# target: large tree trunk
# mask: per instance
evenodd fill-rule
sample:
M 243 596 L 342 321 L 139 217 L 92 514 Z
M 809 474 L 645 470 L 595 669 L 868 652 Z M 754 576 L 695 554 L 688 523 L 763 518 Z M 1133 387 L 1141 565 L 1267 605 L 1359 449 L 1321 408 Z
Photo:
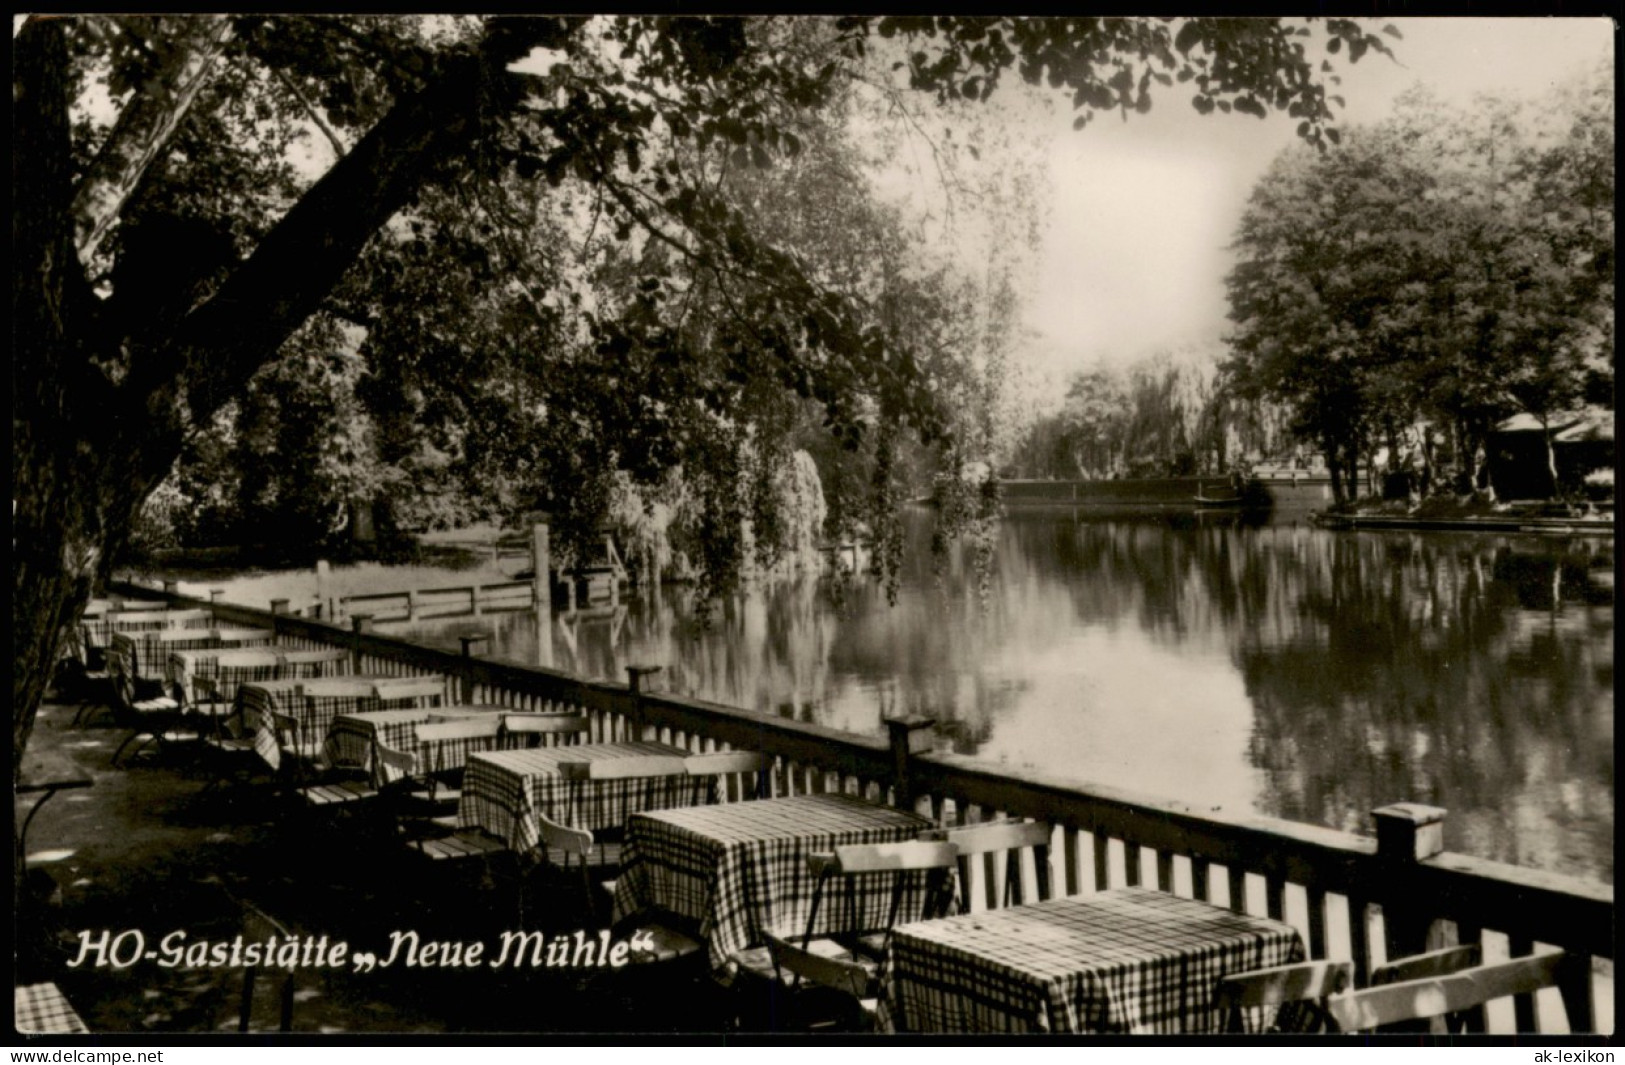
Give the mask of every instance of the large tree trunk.
M 88 507 L 77 483 L 82 467 L 95 463 L 97 456 L 80 454 L 65 426 L 73 407 L 64 387 L 79 356 L 76 332 L 93 313 L 92 298 L 78 273 L 68 204 L 72 188 L 67 99 L 67 50 L 64 29 L 58 20 L 34 20 L 14 40 L 13 181 L 13 508 L 14 780 L 59 649 L 62 627 L 74 620 L 90 590 L 89 575 L 97 557 L 94 545 L 69 530 L 83 530 Z
M 169 329 L 152 331 L 140 308 L 117 308 L 117 292 L 107 309 L 91 292 L 75 250 L 68 130 L 67 48 L 61 20 L 31 19 L 14 40 L 13 180 L 14 584 L 14 778 L 57 657 L 63 625 L 76 622 L 96 575 L 123 541 L 137 507 L 171 467 L 189 430 L 205 424 L 312 313 L 375 233 L 444 163 L 466 151 L 484 115 L 516 101 L 514 95 L 497 98 L 501 67 L 524 42 L 510 32 L 493 55 L 452 59 L 421 92 L 404 98 L 300 200 L 210 298 Z M 527 20 L 520 32 L 554 32 L 552 20 Z M 110 328 L 117 320 L 147 323 L 146 334 Z

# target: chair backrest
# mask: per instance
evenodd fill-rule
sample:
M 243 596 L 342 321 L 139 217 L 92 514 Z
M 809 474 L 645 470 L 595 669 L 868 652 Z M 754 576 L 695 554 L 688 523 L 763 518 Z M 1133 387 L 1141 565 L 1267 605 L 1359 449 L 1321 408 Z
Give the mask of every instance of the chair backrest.
M 373 749 L 379 765 L 393 770 L 396 776 L 406 778 L 412 777 L 417 771 L 417 761 L 413 755 L 395 749 L 381 742 L 375 741 Z
M 1496 999 L 1556 986 L 1566 966 L 1573 964 L 1562 951 L 1552 951 L 1501 962 L 1482 965 L 1447 974 L 1376 986 L 1327 1000 L 1326 1008 L 1336 1028 L 1345 1032 L 1378 1029 L 1418 1019 L 1446 1015 L 1481 1006 Z
M 213 656 L 213 664 L 216 669 L 262 669 L 279 670 L 281 657 L 272 651 L 261 649 L 223 649 Z M 269 676 L 265 679 L 275 679 Z
M 377 678 L 342 677 L 338 678 L 313 678 L 299 682 L 300 694 L 295 703 L 297 709 L 295 739 L 301 743 L 317 743 L 324 738 L 338 715 L 379 709 L 373 681 Z
M 289 677 L 310 678 L 344 675 L 350 672 L 352 657 L 349 651 L 341 649 L 323 650 L 279 651 L 284 675 Z
M 446 682 L 444 677 L 438 676 L 392 678 L 377 680 L 374 685 L 374 694 L 382 703 L 392 706 L 436 706 L 445 704 Z
M 501 728 L 500 715 L 490 714 L 441 722 L 418 723 L 414 728 L 424 767 L 430 774 L 442 774 L 461 770 L 464 759 L 460 757 L 453 761 L 451 752 L 458 751 L 464 756 L 471 751 L 489 750 L 495 747 Z
M 542 737 L 554 737 L 555 743 L 561 745 L 579 741 L 590 732 L 590 719 L 584 714 L 544 713 L 528 713 L 506 713 L 501 715 L 503 741 L 506 746 L 515 747 L 527 744 L 547 742 Z
M 160 600 L 121 599 L 116 601 L 110 600 L 105 601 L 107 611 L 114 612 L 128 613 L 162 611 L 167 610 L 167 604 Z
M 1400 958 L 1372 968 L 1369 984 L 1373 987 L 1455 973 L 1482 965 L 1482 948 L 1477 943 L 1444 948 L 1421 954 Z M 1483 1006 L 1440 1016 L 1392 1025 L 1390 1029 L 1445 1034 L 1464 1031 L 1486 1031 L 1487 1018 Z
M 741 798 L 760 798 L 768 793 L 770 786 L 769 774 L 773 765 L 773 756 L 751 751 L 729 751 L 687 756 L 684 760 L 687 773 L 703 788 L 704 794 L 695 796 L 711 803 L 721 801 L 725 777 L 737 774 L 751 774 L 753 778 L 751 788 L 741 790 Z
M 870 844 L 850 844 L 837 847 L 833 852 L 809 855 L 809 864 L 815 874 L 854 875 L 872 872 L 954 869 L 958 852 L 954 844 L 945 841 L 923 840 L 910 840 L 890 843 Z
M 373 698 L 375 693 L 375 677 L 329 677 L 305 679 L 299 686 L 306 697 L 341 698 L 348 697 L 361 698 Z
M 764 930 L 762 934 L 775 967 L 779 972 L 792 974 L 798 983 L 804 980 L 836 990 L 858 1000 L 871 997 L 872 975 L 865 967 L 855 961 L 818 954 L 781 937 L 770 930 Z
M 798 946 L 805 954 L 812 944 L 819 925 L 818 918 L 831 884 L 840 883 L 844 913 L 834 921 L 833 937 L 852 947 L 859 937 L 881 932 L 883 939 L 876 956 L 884 958 L 892 930 L 901 916 L 904 899 L 913 891 L 919 893 L 919 912 L 910 916 L 928 919 L 943 915 L 951 899 L 951 880 L 958 852 L 953 844 L 942 841 L 911 840 L 891 843 L 842 845 L 833 851 L 808 854 L 806 863 L 814 880 L 805 929 Z M 885 914 L 877 919 L 865 899 L 875 897 L 858 890 L 858 879 L 881 874 L 891 874 Z
M 585 862 L 592 850 L 594 839 L 591 832 L 561 824 L 536 811 L 533 816 L 539 831 L 539 845 L 546 850 L 557 849 L 569 857 Z
M 1370 987 L 1456 973 L 1482 965 L 1482 949 L 1478 943 L 1444 948 L 1426 953 L 1397 959 L 1375 967 L 1371 970 Z
M 184 628 L 207 629 L 217 627 L 212 611 L 205 609 L 187 609 L 185 610 L 168 610 L 162 615 L 169 628 Z
M 276 636 L 274 630 L 248 627 L 225 626 L 212 628 L 210 631 L 216 640 L 220 641 L 221 646 L 260 646 L 273 644 Z
M 449 721 L 420 723 L 415 726 L 416 739 L 421 744 L 484 738 L 495 738 L 502 727 L 498 715 L 492 714 Z
M 983 856 L 1003 854 L 1005 858 L 1003 874 L 1004 890 L 1002 905 L 1011 906 L 1027 900 L 1022 897 L 1021 853 L 1030 847 L 1033 852 L 1038 902 L 1050 896 L 1050 876 L 1048 852 L 1052 831 L 1051 826 L 1043 822 L 1012 820 L 1001 820 L 934 830 L 922 834 L 922 839 L 943 840 L 955 845 L 959 859 L 959 911 L 967 914 L 971 909 L 972 865 Z M 982 870 L 986 877 L 988 906 L 993 906 L 996 879 L 989 859 L 983 859 Z
M 617 780 L 656 777 L 686 777 L 685 758 L 677 755 L 630 755 L 625 757 L 592 761 L 567 761 L 559 763 L 558 770 L 563 779 L 573 781 Z
M 1321 1013 L 1319 1027 L 1324 1026 L 1324 1011 L 1327 998 L 1349 989 L 1353 980 L 1352 962 L 1323 960 L 1274 967 L 1227 975 L 1219 980 L 1215 987 L 1213 1001 L 1214 1007 L 1226 1013 L 1226 1032 L 1241 1033 L 1249 1030 L 1246 1011 L 1252 1011 L 1255 1017 L 1250 1031 L 1257 1032 L 1271 1026 L 1264 1013 L 1291 1003 L 1316 1003 Z M 1299 1030 L 1311 1026 L 1297 1021 L 1280 1023 L 1281 1027 Z

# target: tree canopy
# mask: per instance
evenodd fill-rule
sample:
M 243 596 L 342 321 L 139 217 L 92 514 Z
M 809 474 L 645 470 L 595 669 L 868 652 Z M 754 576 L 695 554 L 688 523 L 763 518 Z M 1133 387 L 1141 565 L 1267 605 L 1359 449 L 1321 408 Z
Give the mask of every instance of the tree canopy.
M 1611 406 L 1613 375 L 1613 108 L 1610 73 L 1599 70 L 1535 107 L 1485 97 L 1467 109 L 1453 109 L 1417 91 L 1382 125 L 1351 131 L 1339 152 L 1285 152 L 1255 189 L 1237 235 L 1238 265 L 1228 280 L 1234 329 L 1229 375 L 1239 393 L 1288 405 L 1296 431 L 1324 451 L 1339 499 L 1353 496 L 1360 463 L 1380 447 L 1415 452 L 1423 480 L 1458 490 L 1484 486 L 1482 452 L 1487 434 L 1508 415 L 1524 412 L 1549 428 L 1554 417 L 1588 403 Z M 1434 478 L 1437 452 L 1446 460 Z
M 893 284 L 883 263 L 805 254 L 795 231 L 820 222 L 791 216 L 766 175 L 811 153 L 807 115 L 831 105 L 854 72 L 894 63 L 913 89 L 942 100 L 984 99 L 1010 74 L 1069 93 L 1081 125 L 1098 112 L 1143 112 L 1155 94 L 1185 83 L 1198 110 L 1291 113 L 1308 143 L 1335 140 L 1327 58 L 1386 50 L 1381 37 L 1346 19 L 1299 26 L 1272 19 L 1185 20 L 849 17 L 831 21 L 641 16 L 525 17 L 92 16 L 28 18 L 14 38 L 14 758 L 21 758 L 59 639 L 125 539 L 137 511 L 184 450 L 317 313 L 366 330 L 355 356 L 378 369 L 357 393 L 374 408 L 419 414 L 417 403 L 442 403 L 436 451 L 501 455 L 511 412 L 581 403 L 568 419 L 544 419 L 528 450 L 567 457 L 581 425 L 613 426 L 624 440 L 616 462 L 647 478 L 673 462 L 672 440 L 701 450 L 704 434 L 772 407 L 758 400 L 774 389 L 815 405 L 833 439 L 853 447 L 882 427 L 941 442 L 953 431 L 928 351 L 898 326 L 928 316 L 919 283 Z M 592 261 L 596 305 L 588 306 L 557 239 L 583 214 L 622 246 Z M 337 160 L 315 179 L 295 164 L 307 129 L 329 142 Z M 350 353 L 340 346 L 308 354 L 335 376 Z M 423 448 L 382 423 L 380 447 Z M 526 375 L 481 372 L 495 357 Z

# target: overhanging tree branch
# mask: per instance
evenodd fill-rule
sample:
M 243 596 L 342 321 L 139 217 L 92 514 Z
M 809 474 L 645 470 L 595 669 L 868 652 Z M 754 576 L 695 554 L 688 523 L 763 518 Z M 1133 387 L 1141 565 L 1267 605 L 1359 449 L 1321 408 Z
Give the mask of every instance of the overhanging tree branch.
M 80 263 L 89 265 L 143 175 L 162 152 L 198 94 L 232 31 L 230 21 L 223 17 L 188 17 L 177 20 L 178 36 L 165 50 L 158 70 L 126 106 L 80 184 L 73 203 L 76 245 Z

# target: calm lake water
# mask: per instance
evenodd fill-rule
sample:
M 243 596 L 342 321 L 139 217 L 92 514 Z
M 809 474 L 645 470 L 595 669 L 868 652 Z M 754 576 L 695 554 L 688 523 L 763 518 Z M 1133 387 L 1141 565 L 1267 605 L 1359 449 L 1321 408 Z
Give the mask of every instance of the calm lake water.
M 529 612 L 380 628 L 444 646 L 474 625 L 495 632 L 497 656 L 623 681 L 628 664 L 663 664 L 659 687 L 862 733 L 882 733 L 881 717 L 910 712 L 931 715 L 954 751 L 1217 810 L 1254 812 L 1370 834 L 1369 810 L 1394 801 L 1418 801 L 1448 808 L 1447 845 L 1452 850 L 1612 882 L 1614 821 L 1614 541 L 1610 538 L 1326 532 L 1284 512 L 1261 524 L 1175 511 L 1104 515 L 1069 510 L 1013 513 L 1001 526 L 994 570 L 983 584 L 961 550 L 935 569 L 928 550 L 929 514 L 911 514 L 908 570 L 895 606 L 873 580 L 795 579 L 766 583 L 714 608 L 703 623 L 683 588 L 539 626 Z M 377 576 L 377 591 L 406 586 Z

